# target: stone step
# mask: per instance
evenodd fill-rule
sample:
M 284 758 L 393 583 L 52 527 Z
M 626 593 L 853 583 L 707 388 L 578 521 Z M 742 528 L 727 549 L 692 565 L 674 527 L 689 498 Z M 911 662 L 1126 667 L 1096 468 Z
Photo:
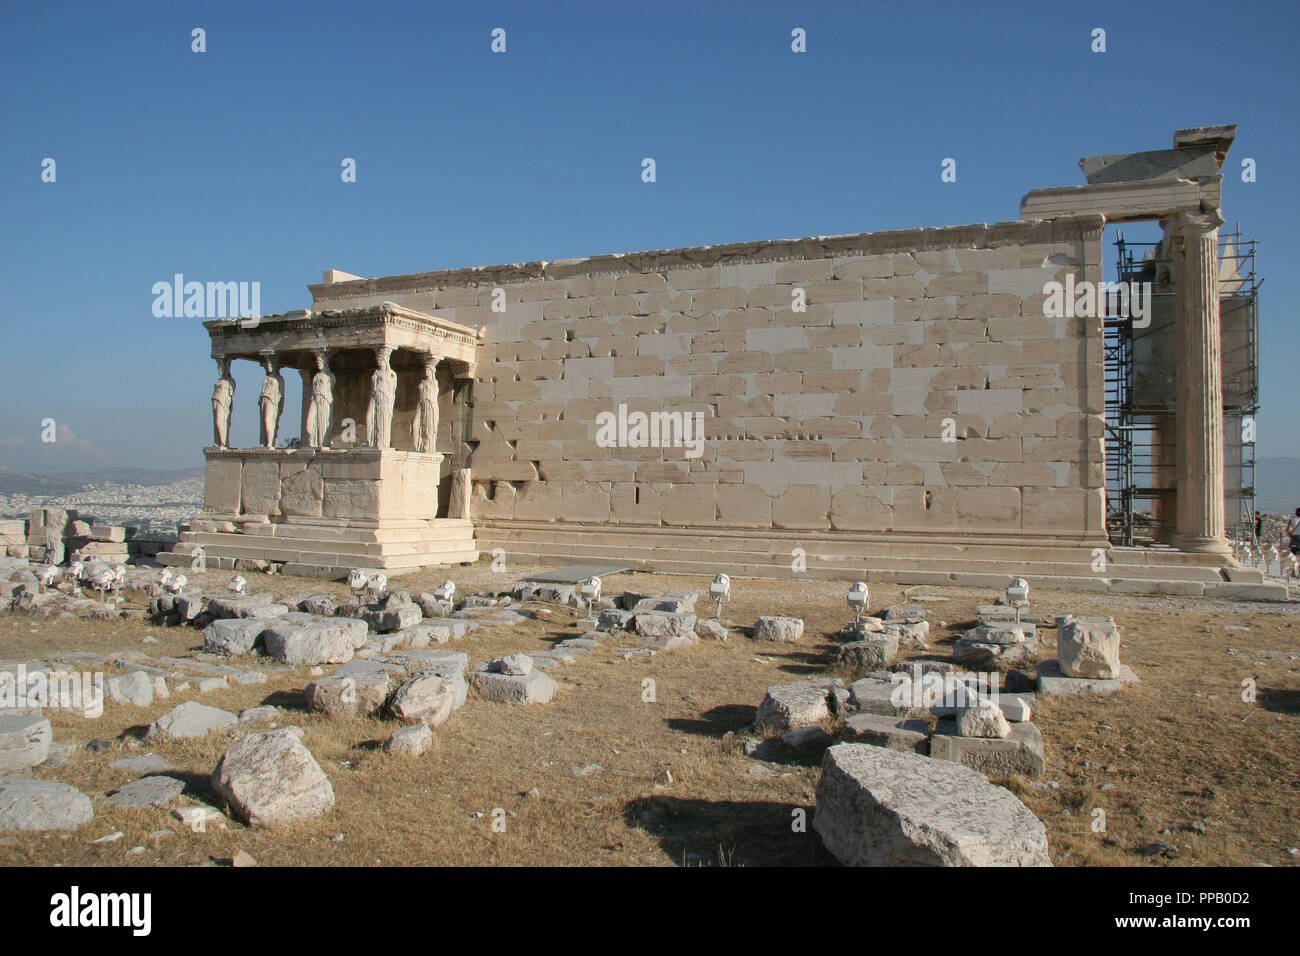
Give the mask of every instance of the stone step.
M 462 548 L 474 540 L 472 533 L 463 533 L 453 538 L 423 539 L 400 538 L 376 542 L 337 540 L 309 535 L 295 536 L 271 536 L 216 532 L 183 532 L 180 543 L 199 545 L 209 548 L 213 546 L 235 544 L 267 550 L 281 549 L 323 551 L 360 554 L 381 551 L 397 553 L 403 551 L 433 551 Z
M 986 543 L 954 545 L 937 541 L 887 540 L 878 535 L 828 536 L 824 533 L 722 534 L 703 529 L 617 528 L 552 524 L 487 523 L 478 530 L 478 546 L 485 552 L 501 547 L 510 559 L 544 563 L 615 559 L 638 571 L 710 575 L 720 571 L 735 576 L 879 581 L 893 583 L 1002 588 L 1015 575 L 1026 575 L 1037 587 L 1129 593 L 1285 599 L 1285 588 L 1257 581 L 1233 568 L 1234 581 L 1228 583 L 1220 573 L 1223 558 L 1163 549 L 1109 548 L 1106 572 L 1092 572 L 1093 549 L 1081 544 L 1071 548 L 1058 543 L 1038 545 Z M 790 552 L 796 545 L 806 549 L 806 571 L 794 572 Z
M 1106 573 L 1092 572 L 1092 551 L 1076 548 L 1069 561 L 1053 561 L 1022 553 L 1025 549 L 1005 549 L 964 546 L 962 556 L 922 553 L 913 556 L 860 550 L 850 555 L 822 552 L 820 541 L 809 541 L 804 545 L 808 570 L 844 572 L 848 576 L 918 570 L 918 561 L 928 566 L 942 566 L 943 572 L 1013 576 L 1118 577 L 1134 580 L 1195 581 L 1214 584 L 1223 580 L 1213 568 L 1110 563 Z M 790 541 L 780 543 L 783 550 L 755 550 L 756 541 L 740 539 L 727 542 L 731 547 L 715 549 L 701 546 L 702 542 L 678 538 L 669 544 L 644 535 L 595 535 L 560 529 L 517 531 L 511 528 L 506 536 L 495 536 L 504 529 L 483 529 L 480 542 L 484 550 L 499 546 L 509 553 L 556 557 L 568 555 L 578 549 L 585 558 L 660 563 L 666 560 L 690 560 L 693 564 L 725 562 L 780 573 L 791 565 Z
M 478 525 L 482 533 L 511 536 L 518 539 L 555 540 L 570 535 L 583 542 L 595 540 L 614 542 L 621 547 L 637 547 L 648 541 L 652 547 L 676 547 L 686 541 L 699 550 L 758 553 L 787 554 L 795 544 L 824 555 L 910 557 L 932 560 L 968 557 L 983 559 L 993 546 L 1010 559 L 1032 562 L 1062 561 L 1074 563 L 1085 553 L 1090 564 L 1093 545 L 1048 538 L 1041 544 L 1025 543 L 1024 538 L 1006 539 L 987 537 L 978 542 L 955 543 L 941 534 L 798 531 L 725 531 L 701 528 L 670 528 L 659 526 L 606 525 L 601 526 L 537 522 L 496 523 L 485 520 Z M 1149 565 L 1218 568 L 1223 564 L 1221 557 L 1159 549 L 1113 548 L 1107 550 L 1108 563 L 1129 566 Z
M 239 534 L 252 538 L 265 539 L 291 538 L 295 540 L 309 539 L 335 542 L 384 543 L 391 541 L 459 541 L 473 537 L 474 529 L 471 522 L 458 520 L 444 522 L 440 519 L 436 525 L 387 526 L 380 528 L 351 528 L 292 522 L 244 525 Z M 230 533 L 195 530 L 187 533 L 197 535 Z
M 355 556 L 343 556 L 315 553 L 304 555 L 304 561 L 284 561 L 283 573 L 300 574 L 335 579 L 345 578 L 350 569 L 357 567 L 374 568 L 396 572 L 414 570 L 424 567 L 470 563 L 476 562 L 480 556 L 478 550 L 440 552 L 433 561 L 426 554 L 421 561 L 411 557 L 375 555 L 359 559 Z M 208 554 L 208 569 L 232 570 L 238 559 L 251 557 L 245 552 L 241 554 Z M 189 569 L 193 559 L 188 553 L 162 552 L 155 559 L 164 566 Z

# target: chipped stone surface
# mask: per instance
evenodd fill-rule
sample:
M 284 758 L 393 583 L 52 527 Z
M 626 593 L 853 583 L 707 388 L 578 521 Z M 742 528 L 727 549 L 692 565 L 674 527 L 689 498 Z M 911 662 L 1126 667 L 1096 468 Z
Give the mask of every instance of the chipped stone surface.
M 261 647 L 261 638 L 268 625 L 267 621 L 256 618 L 232 618 L 216 620 L 203 631 L 204 651 L 211 653 L 233 655 L 251 654 Z
M 955 763 L 863 744 L 840 744 L 826 750 L 813 824 L 829 851 L 846 866 L 1050 866 L 1045 828 L 1029 809 L 1007 790 L 990 784 L 981 774 Z
M 123 758 L 110 763 L 110 768 L 131 772 L 146 773 L 174 769 L 168 760 L 158 755 L 150 753 L 139 757 Z
M 251 826 L 258 827 L 289 824 L 321 816 L 334 808 L 335 796 L 330 782 L 312 755 L 297 736 L 287 729 L 258 734 L 249 734 L 236 741 L 224 755 L 212 774 L 211 785 L 218 795 L 228 801 L 236 814 Z
M 781 642 L 797 642 L 802 635 L 804 628 L 804 621 L 799 618 L 785 616 L 764 616 L 757 619 L 753 632 L 753 637 L 758 640 Z
M 687 643 L 692 643 L 696 640 L 695 629 L 696 619 L 695 614 L 653 611 L 637 612 L 634 621 L 634 629 L 638 636 L 643 639 L 643 643 L 667 644 L 676 638 L 685 638 Z
M 386 752 L 398 756 L 413 757 L 420 756 L 433 746 L 433 733 L 430 727 L 422 724 L 402 728 L 393 733 L 386 742 L 384 748 Z
M 1044 694 L 1111 694 L 1122 690 L 1126 685 L 1140 683 L 1139 679 L 1129 666 L 1121 664 L 1116 678 L 1110 679 L 1068 677 L 1062 673 L 1058 661 L 1048 660 L 1038 663 L 1038 691 Z
M 909 708 L 894 703 L 896 686 L 894 681 L 868 677 L 853 682 L 850 686 L 849 707 L 860 713 L 871 713 L 883 715 L 892 715 L 905 713 Z
M 883 669 L 893 664 L 899 649 L 899 640 L 895 635 L 879 634 L 860 640 L 847 643 L 840 646 L 837 657 L 840 666 L 858 673 Z
M 451 680 L 430 672 L 423 672 L 404 682 L 393 694 L 388 705 L 389 713 L 397 719 L 408 723 L 415 722 L 436 726 L 447 721 L 455 705 L 455 690 Z
M 858 714 L 846 720 L 841 731 L 843 742 L 867 744 L 893 750 L 929 754 L 930 727 L 924 720 L 875 714 Z
M 287 605 L 273 605 L 273 595 L 265 593 L 243 596 L 219 596 L 211 598 L 208 603 L 207 611 L 215 618 L 233 618 L 260 617 L 267 614 L 269 608 L 276 607 L 281 608 L 280 613 L 288 613 Z
M 711 619 L 697 620 L 696 627 L 696 635 L 702 639 L 723 642 L 730 640 L 732 632 L 719 621 Z
M 345 627 L 333 624 L 295 625 L 277 625 L 273 622 L 262 635 L 267 654 L 277 660 L 302 666 L 345 662 L 352 659 L 354 650 L 351 632 Z
M 268 704 L 243 710 L 238 716 L 238 725 L 247 726 L 279 720 L 285 713 L 278 708 Z
M 187 739 L 205 736 L 216 730 L 229 728 L 237 725 L 238 719 L 235 715 L 221 709 L 190 701 L 180 705 L 153 723 L 147 733 L 147 738 L 160 737 L 175 739 Z
M 990 700 L 982 700 L 970 706 L 957 708 L 954 717 L 958 735 L 965 737 L 986 738 L 1006 738 L 1010 731 L 1009 725 L 997 704 Z
M 108 698 L 115 703 L 142 707 L 149 706 L 154 701 L 154 682 L 151 676 L 140 671 L 129 673 L 108 678 L 105 682 L 105 691 Z
M 369 625 L 370 629 L 379 634 L 412 628 L 420 624 L 423 617 L 420 607 L 412 603 L 395 603 L 387 606 L 373 605 L 365 606 L 356 616 Z
M 91 801 L 85 794 L 67 785 L 51 781 L 0 777 L 0 831 L 11 830 L 45 831 L 74 829 L 93 819 L 94 813 Z
M 598 627 L 603 630 L 612 631 L 628 630 L 633 620 L 633 615 L 630 611 L 621 609 L 607 609 L 601 611 L 598 620 Z
M 764 698 L 758 708 L 755 723 L 755 727 L 781 733 L 816 725 L 831 718 L 835 711 L 835 691 L 843 686 L 839 678 L 800 681 L 768 687 Z
M 539 670 L 535 670 L 526 675 L 517 676 L 481 671 L 472 674 L 471 683 L 478 695 L 485 700 L 530 704 L 551 702 L 559 687 L 554 679 Z
M 53 735 L 50 721 L 38 715 L 0 715 L 0 774 L 5 775 L 23 774 L 47 759 Z
M 931 739 L 931 757 L 960 763 L 991 778 L 1003 778 L 1018 774 L 1033 779 L 1040 778 L 1046 769 L 1041 732 L 1033 723 L 1026 722 L 1010 724 L 1006 738 L 958 736 L 956 725 L 951 719 L 940 720 Z
M 516 676 L 523 676 L 532 672 L 533 662 L 526 654 L 515 654 L 495 659 L 489 663 L 488 670 L 497 673 Z
M 1112 618 L 1082 618 L 1072 616 L 1058 628 L 1057 659 L 1062 674 L 1067 677 L 1103 680 L 1120 679 L 1120 631 Z
M 107 796 L 107 801 L 116 806 L 134 808 L 162 807 L 179 797 L 185 789 L 185 783 L 181 780 L 168 776 L 146 776 L 122 787 Z
M 388 698 L 393 682 L 388 673 L 320 677 L 307 685 L 305 695 L 308 710 L 336 718 L 369 716 L 378 713 L 384 706 Z

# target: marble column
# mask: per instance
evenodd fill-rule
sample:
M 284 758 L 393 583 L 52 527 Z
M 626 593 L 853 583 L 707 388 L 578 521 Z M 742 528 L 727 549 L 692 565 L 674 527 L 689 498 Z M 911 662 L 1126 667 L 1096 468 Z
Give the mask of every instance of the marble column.
M 309 447 L 308 436 L 308 416 L 312 393 L 312 380 L 314 369 L 299 366 L 298 370 L 301 380 L 301 404 L 300 415 L 299 448 Z
M 1176 304 L 1176 412 L 1178 423 L 1177 547 L 1186 551 L 1231 554 L 1225 535 L 1224 492 L 1224 440 L 1220 302 L 1218 286 L 1218 228 L 1224 221 L 1217 211 L 1179 214 L 1174 257 Z

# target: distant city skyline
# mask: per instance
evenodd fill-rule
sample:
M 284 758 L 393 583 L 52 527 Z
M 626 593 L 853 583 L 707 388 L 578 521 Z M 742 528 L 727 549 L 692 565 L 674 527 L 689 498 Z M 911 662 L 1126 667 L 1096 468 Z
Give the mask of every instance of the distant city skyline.
M 1028 4 L 877 8 L 846 4 L 655 5 L 645 9 L 597 4 L 460 6 L 318 4 L 293 10 L 238 1 L 208 10 L 147 4 L 108 8 L 7 5 L 0 45 L 8 137 L 0 154 L 0 251 L 7 281 L 0 377 L 0 465 L 42 474 L 124 467 L 197 468 L 212 437 L 210 398 L 217 372 L 200 318 L 158 316 L 155 288 L 179 275 L 199 282 L 256 284 L 261 311 L 304 309 L 325 267 L 370 276 L 750 240 L 1013 220 L 1022 194 L 1037 187 L 1082 184 L 1079 156 L 1169 147 L 1174 128 L 1220 123 L 1240 124 L 1223 176 L 1226 225 L 1259 240 L 1262 405 L 1256 446 L 1259 457 L 1300 456 L 1293 387 L 1300 332 L 1289 304 L 1300 296 L 1295 260 L 1298 77 L 1292 46 L 1300 16 L 1293 4 L 1265 3 L 1234 12 L 1203 2 L 1168 9 L 1120 3 L 1047 10 Z M 238 362 L 232 445 L 255 445 L 260 369 Z M 296 435 L 301 401 L 295 377 L 287 380 L 283 435 Z M 1114 278 L 1114 226 L 1106 229 L 1107 278 Z M 1150 225 L 1122 227 L 1130 240 L 1156 237 Z M 807 53 L 791 51 L 793 29 L 806 30 Z M 493 29 L 506 30 L 506 52 L 491 52 Z M 1094 29 L 1106 29 L 1106 53 L 1092 52 Z M 1242 182 L 1240 162 L 1255 160 L 1256 182 Z M 641 181 L 644 158 L 655 159 L 656 182 Z M 941 180 L 943 160 L 955 158 L 956 182 Z

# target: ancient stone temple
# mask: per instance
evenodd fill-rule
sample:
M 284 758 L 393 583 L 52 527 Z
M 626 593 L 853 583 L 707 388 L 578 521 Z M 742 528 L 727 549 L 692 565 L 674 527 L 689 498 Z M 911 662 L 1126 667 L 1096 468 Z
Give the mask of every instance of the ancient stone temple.
M 198 548 L 210 564 L 226 567 L 238 560 L 283 563 L 288 571 L 323 573 L 356 566 L 397 568 L 473 560 L 477 557 L 468 509 L 468 473 L 464 458 L 440 452 L 461 437 L 482 332 L 430 315 L 387 303 L 338 311 L 300 312 L 249 319 L 206 322 L 219 375 L 213 394 L 214 442 L 206 451 L 205 508 L 175 551 L 189 561 Z M 264 372 L 258 403 L 260 447 L 244 449 L 227 447 L 234 386 L 230 363 L 240 359 L 257 363 Z M 296 446 L 278 448 L 285 389 L 300 380 L 303 398 Z
M 257 557 L 329 568 L 359 563 L 396 567 L 450 560 L 493 548 L 525 560 L 611 559 L 642 569 L 1004 586 L 1011 575 L 1033 572 L 1037 584 L 1222 594 L 1259 584 L 1259 573 L 1235 567 L 1225 540 L 1215 252 L 1223 164 L 1235 127 L 1212 127 L 1178 132 L 1173 150 L 1084 159 L 1087 185 L 1035 190 L 1024 197 L 1017 221 L 747 243 L 454 270 L 366 279 L 330 270 L 312 290 L 311 312 L 208 325 L 218 365 L 238 357 L 264 365 L 264 408 L 280 402 L 282 369 L 298 370 L 305 396 L 304 448 L 274 449 L 274 413 L 267 413 L 263 449 L 234 451 L 223 446 L 223 386 L 215 394 L 217 446 L 208 451 L 207 509 L 189 537 L 212 555 Z M 1175 256 L 1179 332 L 1177 542 L 1163 549 L 1112 547 L 1106 531 L 1104 305 L 1061 307 L 1061 291 L 1103 283 L 1103 226 L 1142 218 L 1163 222 Z

